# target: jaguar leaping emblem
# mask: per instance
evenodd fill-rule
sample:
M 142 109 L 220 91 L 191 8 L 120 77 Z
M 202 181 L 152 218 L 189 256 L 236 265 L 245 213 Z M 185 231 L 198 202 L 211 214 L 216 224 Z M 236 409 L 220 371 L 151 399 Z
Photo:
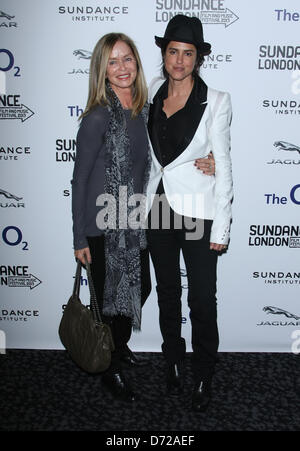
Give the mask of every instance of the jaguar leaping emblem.
M 3 17 L 9 20 L 13 19 L 15 16 L 11 16 L 7 14 L 2 11 L 0 11 L 0 17 Z
M 267 306 L 263 308 L 263 312 L 264 311 L 268 314 L 272 314 L 283 315 L 287 317 L 287 318 L 291 318 L 296 320 L 300 320 L 300 316 L 293 314 L 277 307 L 271 306 Z
M 22 197 L 18 197 L 8 192 L 1 189 L 0 190 L 0 195 L 4 195 L 7 199 L 13 199 L 17 201 L 19 201 L 23 199 Z
M 297 151 L 300 155 L 300 147 L 290 143 L 283 141 L 276 141 L 275 143 L 274 141 L 274 145 L 278 150 L 291 151 Z
M 92 52 L 86 50 L 78 49 L 76 50 L 74 50 L 73 53 L 76 56 L 78 56 L 78 59 L 91 59 Z

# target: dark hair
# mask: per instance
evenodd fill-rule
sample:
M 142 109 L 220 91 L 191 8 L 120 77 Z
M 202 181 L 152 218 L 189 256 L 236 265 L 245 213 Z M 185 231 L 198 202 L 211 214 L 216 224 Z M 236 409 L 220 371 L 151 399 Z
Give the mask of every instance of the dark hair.
M 197 52 L 195 65 L 192 74 L 193 76 L 198 75 L 199 70 L 202 65 L 204 61 L 204 55 L 201 53 L 200 52 L 198 48 L 196 47 Z M 164 57 L 166 52 L 167 46 L 168 48 L 169 41 L 166 41 L 168 42 L 164 42 L 161 46 L 162 62 L 162 71 L 165 78 L 168 78 L 168 74 L 165 68 L 164 63 Z

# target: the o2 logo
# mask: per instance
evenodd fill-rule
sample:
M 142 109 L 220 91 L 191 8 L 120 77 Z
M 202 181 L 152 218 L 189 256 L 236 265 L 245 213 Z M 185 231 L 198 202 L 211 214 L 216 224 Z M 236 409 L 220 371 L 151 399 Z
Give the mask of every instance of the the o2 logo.
M 0 49 L 0 70 L 4 72 L 9 72 L 12 68 L 14 71 L 14 75 L 15 77 L 19 77 L 21 76 L 20 71 L 20 67 L 14 65 L 15 62 L 13 53 L 7 49 Z
M 23 236 L 22 232 L 19 227 L 13 226 L 8 226 L 3 229 L 2 234 L 2 238 L 5 244 L 9 245 L 10 246 L 17 246 L 21 245 L 22 246 L 22 250 L 26 251 L 29 250 L 28 246 L 28 242 L 23 240 Z

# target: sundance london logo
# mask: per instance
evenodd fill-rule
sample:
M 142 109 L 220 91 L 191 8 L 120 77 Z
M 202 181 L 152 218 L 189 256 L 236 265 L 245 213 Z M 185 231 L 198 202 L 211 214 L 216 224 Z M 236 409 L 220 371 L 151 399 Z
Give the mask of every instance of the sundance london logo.
M 263 246 L 278 247 L 287 247 L 296 249 L 300 249 L 300 226 L 296 225 L 286 225 L 252 224 L 249 228 L 249 240 L 248 242 L 249 246 L 259 247 Z
M 239 18 L 232 10 L 227 7 L 224 0 L 156 0 L 155 18 L 156 22 L 162 22 L 166 23 L 176 15 L 181 14 L 192 17 L 196 17 L 200 19 L 203 24 L 223 25 L 226 28 L 236 22 Z
M 288 45 L 266 45 L 262 44 L 264 45 L 260 45 L 259 49 L 258 70 L 280 70 L 284 71 L 287 70 L 296 71 L 300 69 L 300 46 Z
M 0 120 L 19 120 L 23 123 L 34 115 L 33 111 L 21 102 L 20 95 L 14 94 L 7 95 L 3 94 L 4 95 L 0 95 Z
M 35 288 L 43 282 L 32 274 L 27 271 L 29 270 L 28 266 L 14 265 L 0 265 L 0 285 L 5 286 L 11 288 L 28 288 L 31 290 Z

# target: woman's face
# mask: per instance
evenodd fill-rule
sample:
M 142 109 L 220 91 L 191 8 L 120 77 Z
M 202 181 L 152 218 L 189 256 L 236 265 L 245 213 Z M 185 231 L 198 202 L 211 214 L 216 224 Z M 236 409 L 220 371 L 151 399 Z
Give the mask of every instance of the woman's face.
M 172 79 L 180 81 L 192 75 L 192 73 L 195 66 L 197 55 L 197 51 L 196 47 L 192 44 L 179 42 L 175 41 L 170 41 L 166 49 L 164 57 L 164 66 L 169 75 Z
M 125 42 L 121 41 L 117 41 L 113 48 L 109 57 L 106 73 L 106 75 L 110 83 L 113 90 L 117 92 L 121 89 L 127 89 L 132 87 L 135 81 L 137 74 L 137 66 L 135 58 L 133 53 L 131 49 Z

